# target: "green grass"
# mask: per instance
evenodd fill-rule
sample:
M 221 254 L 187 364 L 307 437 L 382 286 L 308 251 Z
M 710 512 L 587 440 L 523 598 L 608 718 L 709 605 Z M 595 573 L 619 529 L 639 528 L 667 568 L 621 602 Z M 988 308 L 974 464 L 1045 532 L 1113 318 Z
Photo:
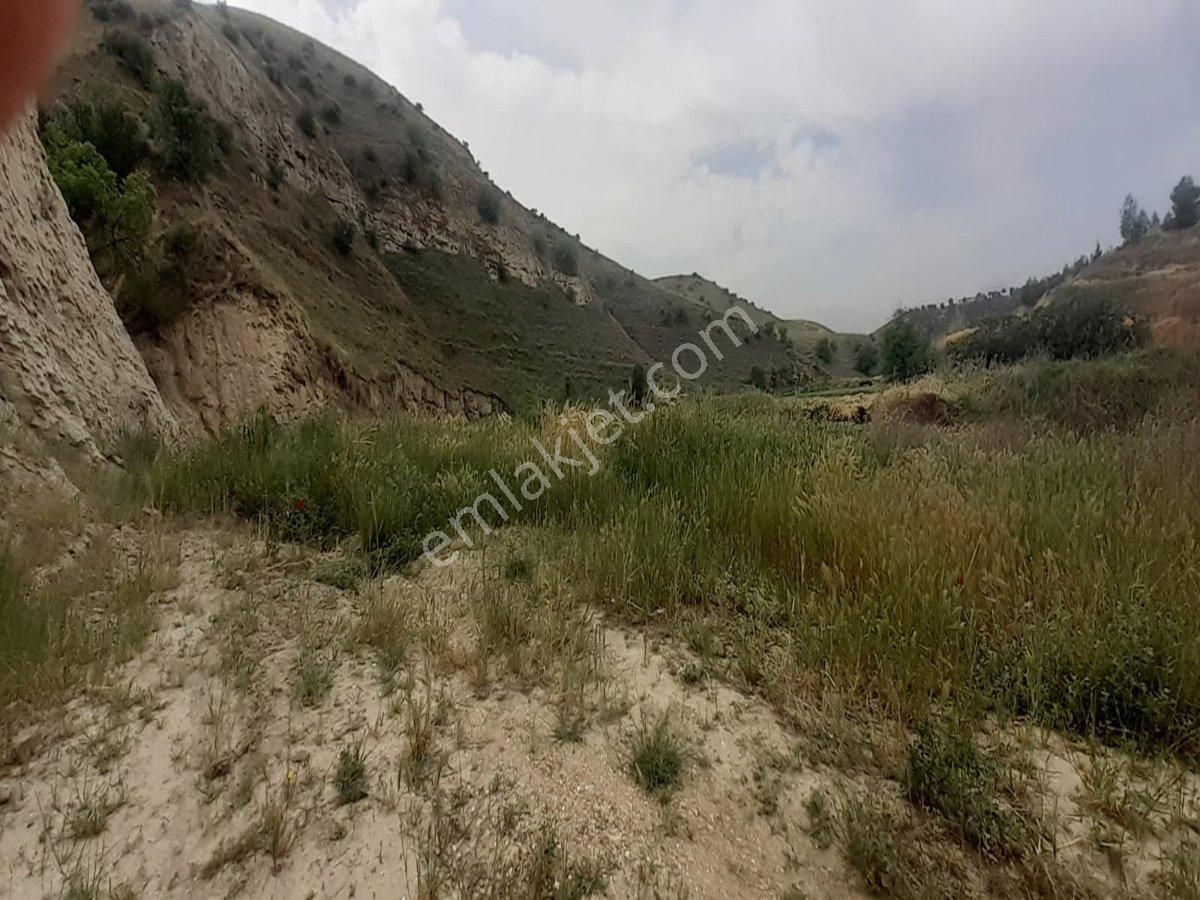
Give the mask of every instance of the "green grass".
M 682 773 L 684 752 L 682 740 L 673 729 L 668 715 L 664 714 L 649 720 L 644 718 L 636 725 L 632 742 L 630 767 L 636 781 L 648 792 L 654 794 L 666 794 L 678 786 Z
M 998 754 L 985 752 L 976 746 L 969 731 L 932 721 L 921 725 L 915 742 L 908 749 L 905 783 L 909 799 L 916 805 L 939 812 L 955 827 L 963 838 L 982 852 L 993 857 L 1020 857 L 1032 834 L 1025 821 L 1014 810 L 1003 805 L 999 798 L 1003 789 L 1004 768 Z
M 1073 387 L 1058 396 L 1083 396 L 1107 383 L 1113 365 L 1150 380 L 1161 361 L 1143 354 L 1130 359 L 1068 366 L 1060 376 L 1020 370 L 988 376 L 1020 400 L 1027 423 L 975 396 L 968 426 L 952 429 L 912 426 L 917 438 L 898 445 L 883 428 L 862 429 L 810 421 L 798 403 L 756 395 L 698 399 L 656 413 L 603 452 L 604 468 L 594 477 L 572 474 L 516 519 L 532 530 L 530 565 L 502 561 L 498 598 L 479 597 L 476 612 L 486 648 L 521 669 L 520 646 L 531 631 L 524 577 L 566 586 L 555 598 L 555 616 L 584 603 L 628 621 L 668 624 L 682 634 L 708 631 L 727 649 L 726 672 L 784 706 L 821 686 L 913 726 L 943 702 L 960 714 L 1022 715 L 1054 729 L 1195 757 L 1200 745 L 1200 476 L 1200 428 L 1193 411 L 1164 394 L 1132 421 L 1117 407 L 1109 427 L 1076 428 L 1067 411 L 1087 404 L 1046 405 L 1040 380 L 1066 378 Z M 507 473 L 531 458 L 535 421 L 454 423 L 399 419 L 375 426 L 317 422 L 283 428 L 261 422 L 192 451 L 161 455 L 146 472 L 153 495 L 166 509 L 228 511 L 267 523 L 283 538 L 327 543 L 356 534 L 376 569 L 415 559 L 424 534 L 492 485 L 487 470 Z
M 361 746 L 343 747 L 340 753 L 334 778 L 334 782 L 340 804 L 344 806 L 356 803 L 368 797 L 366 758 L 365 752 Z

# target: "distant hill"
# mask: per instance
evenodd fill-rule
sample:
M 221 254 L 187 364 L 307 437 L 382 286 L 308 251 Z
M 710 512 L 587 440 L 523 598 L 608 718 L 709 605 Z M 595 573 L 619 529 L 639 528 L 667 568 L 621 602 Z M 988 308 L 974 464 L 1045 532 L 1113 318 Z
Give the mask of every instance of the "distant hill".
M 656 285 L 682 298 L 709 310 L 714 314 L 723 314 L 734 305 L 742 307 L 759 326 L 768 326 L 789 338 L 793 346 L 826 375 L 837 378 L 853 377 L 860 374 L 854 368 L 856 351 L 859 345 L 873 339 L 868 335 L 839 333 L 815 321 L 783 319 L 752 302 L 705 278 L 697 273 L 689 275 L 666 276 L 654 280 Z M 818 359 L 818 345 L 823 341 L 827 342 L 831 356 L 830 362 Z
M 100 250 L 92 257 L 161 394 L 178 420 L 211 431 L 265 407 L 290 417 L 330 405 L 356 410 L 422 409 L 479 415 L 553 399 L 597 397 L 626 384 L 633 366 L 663 360 L 707 323 L 703 310 L 608 258 L 495 185 L 468 147 L 427 116 L 422 107 L 352 60 L 275 21 L 234 8 L 158 0 L 89 0 L 55 80 L 42 100 L 42 126 L 110 121 L 86 112 L 90 107 L 127 116 L 126 140 L 102 142 L 115 171 L 121 162 L 149 177 L 157 199 L 152 225 L 135 267 L 118 270 Z M 743 390 L 757 369 L 779 372 L 780 384 L 799 385 L 819 374 L 783 334 L 752 341 L 712 362 L 704 386 L 718 390 Z M 215 153 L 212 171 L 180 171 Z M 185 129 L 164 136 L 165 120 Z M 182 133 L 193 145 L 172 147 Z

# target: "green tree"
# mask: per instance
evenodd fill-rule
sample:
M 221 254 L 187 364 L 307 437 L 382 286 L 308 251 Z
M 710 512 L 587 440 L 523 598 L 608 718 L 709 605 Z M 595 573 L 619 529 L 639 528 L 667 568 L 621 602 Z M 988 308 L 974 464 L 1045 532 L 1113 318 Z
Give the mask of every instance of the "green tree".
M 160 90 L 154 120 L 160 168 L 164 176 L 184 182 L 201 183 L 211 175 L 216 166 L 218 149 L 217 128 L 201 102 L 194 99 L 180 81 L 167 81 Z
M 1150 220 L 1146 212 L 1142 209 L 1133 195 L 1129 194 L 1125 198 L 1120 215 L 1120 234 L 1126 244 L 1139 244 L 1150 231 Z
M 859 345 L 855 354 L 855 369 L 862 374 L 870 376 L 874 374 L 879 364 L 879 350 L 873 342 L 867 341 Z
M 156 210 L 156 195 L 148 174 L 138 171 L 121 180 L 93 145 L 71 138 L 58 128 L 52 126 L 43 136 L 47 154 L 48 167 L 66 202 L 73 218 L 84 233 L 90 253 L 99 270 L 106 274 L 124 273 L 135 267 L 142 257 Z
M 1171 197 L 1175 227 L 1181 229 L 1190 228 L 1200 223 L 1200 188 L 1195 183 L 1191 176 L 1185 176 L 1179 183 L 1172 192 Z
M 767 391 L 767 377 L 765 372 L 760 366 L 755 366 L 751 369 L 750 382 L 753 387 L 759 390 Z
M 895 380 L 907 381 L 926 373 L 932 366 L 932 353 L 929 341 L 921 336 L 907 319 L 902 318 L 893 322 L 884 333 L 882 343 L 882 362 L 884 374 Z

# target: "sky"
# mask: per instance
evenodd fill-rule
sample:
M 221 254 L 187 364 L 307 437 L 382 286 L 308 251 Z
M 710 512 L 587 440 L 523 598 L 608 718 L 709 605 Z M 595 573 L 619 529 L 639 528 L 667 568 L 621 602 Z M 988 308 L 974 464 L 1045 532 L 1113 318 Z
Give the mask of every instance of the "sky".
M 1058 270 L 1099 243 L 1115 245 L 1121 200 L 1132 191 L 1148 209 L 1166 212 L 1170 190 L 1183 174 L 1200 175 L 1200 3 L 1189 0 L 601 0 L 233 0 L 312 35 L 374 70 L 469 146 L 498 184 L 604 253 L 650 277 L 697 271 L 786 318 L 812 318 L 843 330 L 873 330 L 897 308 L 998 289 Z

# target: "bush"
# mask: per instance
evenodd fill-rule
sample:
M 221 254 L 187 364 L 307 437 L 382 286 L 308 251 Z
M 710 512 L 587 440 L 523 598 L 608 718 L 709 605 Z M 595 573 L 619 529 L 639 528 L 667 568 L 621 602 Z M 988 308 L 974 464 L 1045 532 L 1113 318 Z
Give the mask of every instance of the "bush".
M 932 368 L 933 358 L 929 342 L 921 336 L 907 319 L 900 319 L 888 327 L 883 336 L 882 366 L 885 374 L 894 380 L 907 381 L 926 373 Z
M 90 144 L 100 153 L 119 178 L 125 178 L 149 158 L 150 149 L 145 126 L 139 118 L 131 114 L 118 102 L 105 98 L 94 103 L 84 100 L 75 100 L 56 111 L 49 120 L 71 139 Z
M 330 126 L 338 126 L 342 121 L 342 111 L 340 105 L 331 101 L 322 108 L 321 115 L 322 119 Z
M 201 183 L 211 176 L 217 164 L 220 130 L 201 102 L 193 98 L 182 83 L 174 80 L 165 83 L 160 90 L 154 116 L 154 132 L 158 145 L 158 162 L 161 173 L 166 177 L 189 183 Z
M 344 256 L 349 256 L 353 251 L 356 229 L 354 224 L 348 220 L 341 220 L 335 224 L 332 234 L 332 243 L 337 252 Z
M 1111 299 L 1094 293 L 1070 292 L 1056 302 L 1040 309 L 1031 316 L 987 321 L 971 335 L 951 345 L 949 351 L 954 358 L 979 361 L 988 364 L 1010 364 L 1043 353 L 1057 360 L 1090 358 L 1126 352 L 1144 344 L 1148 337 L 1146 329 Z
M 477 201 L 477 208 L 481 221 L 490 225 L 498 224 L 501 217 L 501 196 L 499 190 L 491 185 L 485 185 L 481 188 Z
M 156 209 L 156 193 L 146 173 L 134 173 L 121 180 L 93 145 L 74 139 L 55 126 L 50 126 L 43 135 L 48 167 L 66 202 L 73 218 L 79 224 L 87 239 L 89 251 L 102 273 L 129 270 L 141 259 Z
M 310 109 L 304 109 L 297 118 L 297 124 L 303 134 L 311 139 L 317 137 L 317 127 L 315 115 Z
M 144 38 L 134 32 L 123 30 L 109 32 L 104 41 L 104 48 L 118 60 L 123 67 L 146 89 L 152 88 L 155 82 L 156 70 L 153 48 Z
M 815 344 L 815 356 L 822 362 L 828 365 L 833 362 L 836 349 L 835 343 L 827 337 L 823 337 Z
M 941 723 L 927 722 L 918 729 L 917 740 L 908 748 L 905 784 L 909 799 L 916 805 L 940 812 L 955 826 L 965 840 L 989 856 L 1019 856 L 1024 844 L 1025 830 L 1021 821 L 1013 811 L 1001 806 L 997 798 L 1001 788 L 1001 768 L 995 756 L 979 751 L 968 731 Z
M 750 384 L 755 388 L 763 391 L 767 391 L 767 377 L 765 372 L 760 366 L 754 366 L 751 371 L 750 378 Z
M 240 45 L 241 36 L 236 27 L 231 23 L 227 22 L 222 27 L 221 31 L 225 38 L 232 44 L 236 46 Z
M 879 364 L 879 351 L 875 344 L 869 340 L 858 346 L 855 353 L 855 369 L 862 374 L 869 376 L 874 374 Z
M 554 265 L 557 271 L 569 277 L 577 277 L 579 272 L 577 252 L 573 244 L 563 238 L 555 246 L 553 256 Z
M 312 96 L 316 95 L 315 85 L 310 76 L 304 74 L 298 80 L 298 85 L 301 90 Z

